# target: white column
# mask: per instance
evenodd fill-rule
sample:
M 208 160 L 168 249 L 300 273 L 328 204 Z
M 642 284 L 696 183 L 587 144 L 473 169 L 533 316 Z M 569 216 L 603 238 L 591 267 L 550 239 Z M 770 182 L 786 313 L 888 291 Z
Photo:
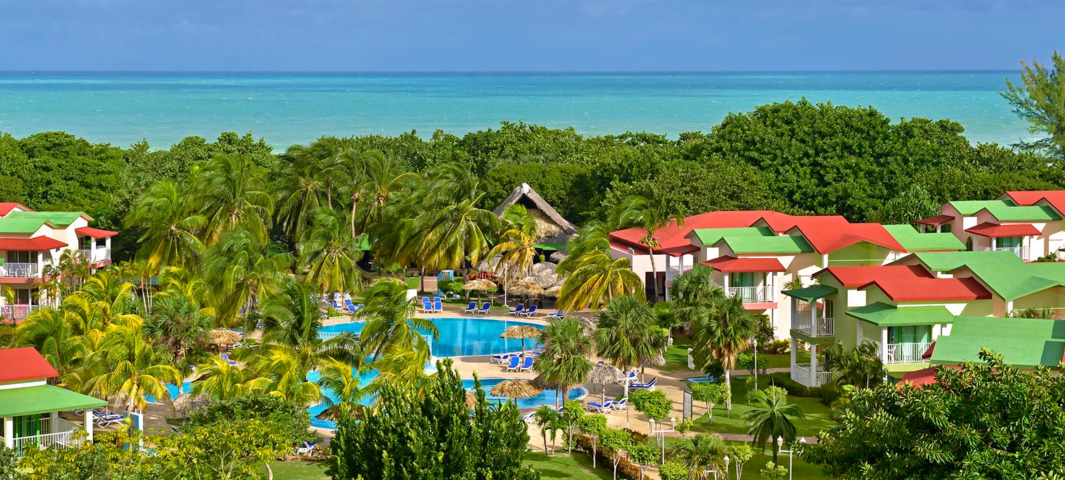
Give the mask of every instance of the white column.
M 997 240 L 995 237 L 991 237 L 991 250 L 994 251 L 997 247 Z
M 811 386 L 818 386 L 818 366 L 817 353 L 818 353 L 816 344 L 812 343 L 810 345 L 811 364 L 810 362 L 811 380 Z
M 14 447 L 14 426 L 13 417 L 4 417 L 4 443 L 6 448 L 13 449 Z
M 886 364 L 888 360 L 887 358 L 888 340 L 888 331 L 887 327 L 880 327 L 881 331 L 881 353 L 882 361 Z
M 790 357 L 792 372 L 792 378 L 794 379 L 794 370 L 797 364 L 797 342 L 794 337 L 790 339 Z
M 58 428 L 59 412 L 51 412 L 49 422 L 49 429 L 48 433 L 58 433 Z
M 1005 316 L 1009 317 L 1011 313 L 1012 313 L 1014 308 L 1014 304 L 1013 300 L 1008 300 L 1006 303 L 1006 309 Z
M 729 296 L 729 279 L 730 275 L 728 273 L 722 272 L 723 278 L 723 288 L 726 296 Z
M 84 413 L 84 428 L 87 434 L 86 440 L 91 443 L 93 440 L 93 414 L 92 409 L 87 409 Z
M 861 320 L 857 320 L 856 323 L 856 331 L 857 329 L 856 338 L 856 345 L 857 345 L 861 344 L 863 335 L 863 323 Z
M 811 328 L 810 333 L 812 337 L 817 337 L 818 333 L 817 320 L 817 305 L 815 298 L 811 305 L 810 313 L 811 319 Z
M 673 273 L 670 269 L 670 263 L 671 255 L 666 254 L 665 257 L 665 274 L 666 278 L 665 287 L 665 301 L 671 301 L 670 292 L 670 287 Z

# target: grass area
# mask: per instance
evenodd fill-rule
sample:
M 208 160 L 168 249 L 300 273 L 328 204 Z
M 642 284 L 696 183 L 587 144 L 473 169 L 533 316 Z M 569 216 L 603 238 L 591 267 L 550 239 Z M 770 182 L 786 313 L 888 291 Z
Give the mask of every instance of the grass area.
M 275 480 L 326 480 L 329 478 L 326 474 L 327 463 L 323 462 L 290 461 L 288 462 L 275 462 L 271 464 Z M 264 470 L 264 479 L 265 477 L 265 468 Z
M 771 448 L 768 443 L 764 454 L 760 449 L 754 448 L 754 456 L 745 464 L 741 480 L 756 480 L 760 478 L 760 471 L 768 462 L 772 461 Z M 824 474 L 820 466 L 808 464 L 803 461 L 797 456 L 793 455 L 791 460 L 794 461 L 792 474 L 793 478 L 808 480 L 819 480 L 833 478 Z M 780 454 L 778 460 L 780 465 L 787 467 L 789 462 L 787 454 Z
M 591 457 L 586 454 L 575 453 L 571 455 L 562 450 L 556 452 L 551 456 L 547 456 L 541 451 L 527 453 L 525 459 L 525 464 L 530 466 L 539 471 L 542 479 L 576 479 L 581 480 L 608 479 L 612 479 L 612 470 L 600 464 L 598 469 L 593 470 Z
M 767 368 L 790 368 L 790 353 L 785 353 L 781 354 L 768 354 L 769 361 Z M 797 352 L 797 363 L 810 363 L 810 355 L 808 350 L 801 350 Z
M 730 416 L 726 416 L 726 409 L 724 403 L 716 405 L 713 409 L 713 421 L 711 425 L 708 417 L 704 414 L 706 408 L 699 402 L 693 402 L 693 414 L 697 416 L 692 430 L 696 432 L 727 433 L 746 434 L 749 427 L 743 419 L 744 413 L 752 409 L 746 402 L 746 385 L 743 379 L 734 378 L 732 382 L 733 402 L 733 408 Z M 820 403 L 821 399 L 789 396 L 788 403 L 799 405 L 806 417 L 805 419 L 793 419 L 799 436 L 814 436 L 821 430 L 834 426 L 836 422 L 830 418 L 831 409 Z

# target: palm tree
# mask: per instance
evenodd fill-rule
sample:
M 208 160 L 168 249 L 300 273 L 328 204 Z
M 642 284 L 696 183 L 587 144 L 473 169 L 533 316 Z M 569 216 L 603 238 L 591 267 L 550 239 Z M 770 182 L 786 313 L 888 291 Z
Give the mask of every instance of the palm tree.
M 198 209 L 207 219 L 206 229 L 204 237 L 207 244 L 211 245 L 218 241 L 225 231 L 240 226 L 247 230 L 253 238 L 261 243 L 265 243 L 268 238 L 268 223 L 273 211 L 273 199 L 266 189 L 262 171 L 247 155 L 220 154 L 207 161 L 199 171 L 195 172 L 192 182 Z
M 673 449 L 673 456 L 686 466 L 690 478 L 702 472 L 707 471 L 723 472 L 728 467 L 724 459 L 729 453 L 729 446 L 720 438 L 707 433 L 703 433 L 683 441 Z
M 411 258 L 423 268 L 435 271 L 460 268 L 465 263 L 476 264 L 490 251 L 490 240 L 499 229 L 499 219 L 493 212 L 476 207 L 482 196 L 476 198 L 463 200 L 459 203 L 447 205 L 441 208 L 428 210 L 416 219 L 417 236 L 412 246 Z
M 552 444 L 560 427 L 560 421 L 558 412 L 546 405 L 542 405 L 535 412 L 533 417 L 536 424 L 541 431 L 544 443 L 545 455 L 550 455 L 547 441 L 549 432 L 552 437 Z
M 675 277 L 672 283 L 673 300 L 672 313 L 677 323 L 690 326 L 706 319 L 719 303 L 724 300 L 724 291 L 713 282 L 711 276 L 713 271 L 712 267 L 697 265 L 694 268 Z
M 623 258 L 613 259 L 610 254 L 595 250 L 586 253 L 569 264 L 573 271 L 564 282 L 559 295 L 558 306 L 560 310 L 577 310 L 587 307 L 598 309 L 602 304 L 611 302 L 615 298 L 623 296 L 633 296 L 641 301 L 644 297 L 641 278 L 631 270 L 629 259 Z
M 351 413 L 354 406 L 367 395 L 367 391 L 363 389 L 359 379 L 359 375 L 369 370 L 363 362 L 354 365 L 342 361 L 329 359 L 325 361 L 321 368 L 318 383 L 322 389 L 330 391 L 337 398 L 336 402 L 328 396 L 323 395 L 322 399 L 331 406 L 335 406 L 343 413 Z
M 415 317 L 416 305 L 414 299 L 406 300 L 406 283 L 392 278 L 382 278 L 373 283 L 367 293 L 367 303 L 360 313 L 366 322 L 360 336 L 362 344 L 367 356 L 375 359 L 373 365 L 381 374 L 374 381 L 378 384 L 394 380 L 402 380 L 398 373 L 420 375 L 431 356 L 431 347 L 421 332 L 432 335 L 435 340 L 439 335 L 436 325 L 428 320 Z
M 143 335 L 141 322 L 133 320 L 110 324 L 107 328 L 101 349 L 95 353 L 93 362 L 100 363 L 106 370 L 92 382 L 92 393 L 113 397 L 116 404 L 124 404 L 127 411 L 144 412 L 147 404 L 146 396 L 150 395 L 157 399 L 170 398 L 165 384 L 180 384 L 182 379 L 178 370 L 169 364 L 169 353 L 163 347 L 154 345 L 146 341 Z
M 665 330 L 657 325 L 657 318 L 652 308 L 640 299 L 630 296 L 621 296 L 611 301 L 604 310 L 599 313 L 594 338 L 597 348 L 597 356 L 609 360 L 611 364 L 624 371 L 637 367 L 641 367 L 648 361 L 661 355 L 669 338 Z M 625 395 L 628 396 L 628 382 L 625 382 Z M 630 416 L 626 411 L 626 425 Z
M 125 219 L 126 228 L 136 226 L 145 229 L 144 233 L 138 240 L 140 247 L 137 254 L 139 258 L 145 259 L 153 269 L 160 270 L 166 266 L 184 265 L 203 254 L 204 245 L 197 235 L 202 228 L 206 226 L 206 218 L 193 212 L 188 202 L 188 197 L 180 191 L 175 183 L 168 181 L 159 181 L 139 196 L 131 212 Z
M 715 360 L 720 362 L 725 374 L 725 384 L 729 393 L 726 397 L 726 409 L 731 411 L 731 380 L 730 373 L 736 366 L 737 356 L 746 349 L 757 328 L 757 316 L 744 309 L 741 297 L 735 296 L 719 301 L 706 317 L 695 318 L 696 322 L 692 324 L 693 344 L 693 360 L 699 368 L 704 370 Z
M 80 349 L 76 339 L 77 334 L 72 329 L 71 314 L 54 308 L 44 308 L 32 311 L 27 319 L 16 328 L 15 337 L 17 344 L 33 346 L 58 372 L 61 378 L 72 368 L 77 360 L 84 356 L 85 352 Z
M 195 352 L 205 352 L 209 338 L 208 332 L 214 327 L 214 319 L 201 310 L 195 303 L 183 296 L 168 296 L 159 300 L 151 316 L 146 319 L 143 329 L 146 336 L 165 346 L 171 353 L 171 363 L 187 371 L 189 364 L 190 348 Z
M 538 225 L 533 217 L 523 205 L 513 204 L 506 208 L 502 217 L 505 226 L 499 242 L 488 253 L 487 258 L 501 257 L 496 266 L 496 273 L 502 276 L 505 284 L 511 275 L 521 278 L 532 271 L 532 266 L 537 256 L 536 243 L 539 235 Z M 503 303 L 506 304 L 506 296 Z
M 766 389 L 748 392 L 751 409 L 744 413 L 744 419 L 750 426 L 748 433 L 753 436 L 752 443 L 761 446 L 763 450 L 767 439 L 771 439 L 773 451 L 773 462 L 777 464 L 779 447 L 778 438 L 783 437 L 785 442 L 793 442 L 796 437 L 796 429 L 791 419 L 795 418 L 802 419 L 806 417 L 798 405 L 787 404 L 786 390 L 778 387 L 771 387 Z
M 568 387 L 583 384 L 587 381 L 590 372 L 594 365 L 587 357 L 592 353 L 593 347 L 592 340 L 585 330 L 580 320 L 574 317 L 570 317 L 547 324 L 541 332 L 540 341 L 544 346 L 542 354 L 536 357 L 532 368 L 539 374 L 539 381 L 552 386 L 556 389 L 556 409 L 560 403 L 559 396 L 563 399 L 568 398 Z
M 622 212 L 620 216 L 623 225 L 636 227 L 644 231 L 644 235 L 639 242 L 648 248 L 653 279 L 655 301 L 659 300 L 659 293 L 657 272 L 655 260 L 655 249 L 662 246 L 655 237 L 656 231 L 674 222 L 678 228 L 683 226 L 683 216 L 674 213 L 663 201 L 665 196 L 653 194 L 649 197 L 635 196 L 626 199 L 620 206 Z
M 841 343 L 824 349 L 824 368 L 836 374 L 835 382 L 839 384 L 870 388 L 882 382 L 886 375 L 886 371 L 876 343 L 869 341 L 865 341 L 849 350 L 845 350 Z
M 397 193 L 411 186 L 418 176 L 410 172 L 402 172 L 400 167 L 388 156 L 376 151 L 370 151 L 351 158 L 347 173 L 349 181 L 340 185 L 340 190 L 345 193 L 351 203 L 349 222 L 352 237 L 368 232 L 371 225 L 378 224 L 386 214 L 386 210 L 392 203 Z
M 251 232 L 242 228 L 238 228 L 225 233 L 216 244 L 209 248 L 204 258 L 203 267 L 204 276 L 207 280 L 207 289 L 213 305 L 217 310 L 217 321 L 223 325 L 233 325 L 238 315 L 245 319 L 263 299 L 275 290 L 285 277 L 284 272 L 290 268 L 294 261 L 292 255 L 287 253 L 272 253 L 259 242 Z
M 322 195 L 328 195 L 327 185 L 321 177 L 321 167 L 308 148 L 295 144 L 284 154 L 278 157 L 278 167 L 279 172 L 277 190 L 277 216 L 282 228 L 291 239 L 295 240 L 301 237 L 305 229 L 310 226 L 314 213 L 322 204 Z
M 218 401 L 232 400 L 248 394 L 252 390 L 253 380 L 250 376 L 246 375 L 246 370 L 238 365 L 233 365 L 228 361 L 222 359 L 217 356 L 210 358 L 208 364 L 199 366 L 200 379 L 192 383 L 192 395 L 204 395 Z
M 349 291 L 355 288 L 359 274 L 357 263 L 362 257 L 363 252 L 359 249 L 361 238 L 348 236 L 344 217 L 335 211 L 330 209 L 321 209 L 315 214 L 313 227 L 308 230 L 298 249 L 301 267 L 307 269 L 307 282 L 317 287 L 322 296 L 330 291 Z

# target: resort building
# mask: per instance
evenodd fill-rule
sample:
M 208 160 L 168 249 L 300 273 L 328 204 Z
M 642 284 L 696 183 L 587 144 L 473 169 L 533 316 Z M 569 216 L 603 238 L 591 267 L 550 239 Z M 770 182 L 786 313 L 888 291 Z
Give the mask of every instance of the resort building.
M 33 310 L 46 303 L 59 300 L 54 298 L 42 298 L 40 284 L 54 273 L 53 268 L 57 267 L 64 252 L 68 251 L 77 254 L 91 271 L 111 263 L 111 239 L 117 232 L 90 227 L 91 218 L 82 212 L 38 212 L 18 203 L 0 203 L 0 284 L 12 291 L 14 302 L 10 304 L 4 296 L 0 295 L 0 318 L 18 321 L 23 319 Z
M 528 184 L 523 183 L 512 191 L 494 211 L 497 216 L 502 216 L 508 206 L 515 204 L 522 205 L 537 223 L 539 235 L 536 246 L 538 250 L 545 253 L 558 251 L 564 249 L 567 243 L 577 232 L 577 227 L 566 219 L 560 214 Z
M 93 441 L 93 409 L 106 406 L 106 401 L 83 395 L 49 384 L 48 379 L 57 377 L 59 373 L 33 348 L 0 349 L 0 428 L 5 448 L 14 449 L 19 456 L 28 448 L 66 447 L 80 441 Z M 60 418 L 59 412 L 82 411 L 84 428 Z M 85 428 L 86 436 L 75 436 L 75 431 Z

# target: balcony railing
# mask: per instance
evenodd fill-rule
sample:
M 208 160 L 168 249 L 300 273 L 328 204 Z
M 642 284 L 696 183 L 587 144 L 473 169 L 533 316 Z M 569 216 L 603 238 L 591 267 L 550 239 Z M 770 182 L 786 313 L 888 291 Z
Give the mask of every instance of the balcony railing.
M 39 305 L 17 304 L 13 305 L 4 305 L 0 306 L 0 317 L 6 319 L 23 320 L 27 318 L 32 311 L 33 311 L 42 307 Z
M 92 263 L 100 262 L 110 258 L 110 249 L 103 247 L 97 247 L 93 249 L 80 249 L 79 252 L 82 258 L 86 261 Z
M 1008 251 L 1013 253 L 1017 256 L 1022 259 L 1028 259 L 1028 246 L 998 246 L 993 249 L 996 251 Z
M 831 372 L 825 371 L 819 367 L 816 373 L 811 372 L 811 364 L 807 363 L 801 364 L 792 364 L 790 371 L 791 379 L 804 385 L 809 386 L 819 386 L 831 382 Z
M 834 333 L 834 321 L 832 317 L 825 317 L 818 315 L 813 319 L 810 310 L 792 310 L 792 317 L 791 328 L 811 336 L 817 337 L 822 336 L 832 336 Z M 816 325 L 816 331 L 812 328 Z
M 23 278 L 39 277 L 39 271 L 37 263 L 23 263 L 13 262 L 11 263 L 5 263 L 0 269 L 0 276 L 6 277 Z
M 908 342 L 906 343 L 891 343 L 887 344 L 884 363 L 889 364 L 918 363 L 928 363 L 930 359 L 923 359 L 922 357 L 927 350 L 931 347 L 931 342 Z
M 82 442 L 84 438 L 75 436 L 75 433 L 80 427 L 60 418 L 55 427 L 56 432 L 30 436 L 20 437 L 15 437 L 13 446 L 16 455 L 22 456 L 26 454 L 29 449 L 42 450 L 48 448 L 66 448 Z
M 740 297 L 744 303 L 764 303 L 773 301 L 773 295 L 770 287 L 766 286 L 740 286 L 736 287 L 729 287 L 727 290 L 728 296 L 733 296 Z

